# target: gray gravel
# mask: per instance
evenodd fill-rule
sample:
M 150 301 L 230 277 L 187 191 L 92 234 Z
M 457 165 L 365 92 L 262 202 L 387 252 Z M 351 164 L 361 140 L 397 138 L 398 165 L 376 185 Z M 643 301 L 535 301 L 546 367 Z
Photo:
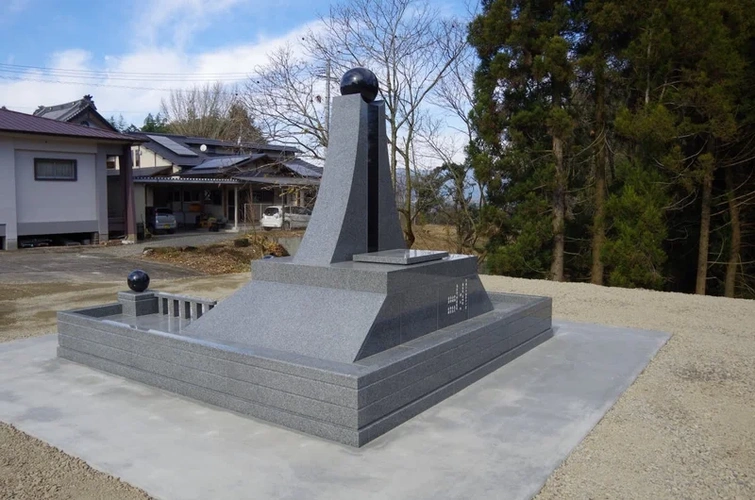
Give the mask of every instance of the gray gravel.
M 596 498 L 676 499 L 755 499 L 755 328 L 755 301 L 600 287 L 588 284 L 558 283 L 486 276 L 482 279 L 489 290 L 553 296 L 554 316 L 569 320 L 665 331 L 674 335 L 632 386 L 547 482 L 537 499 Z

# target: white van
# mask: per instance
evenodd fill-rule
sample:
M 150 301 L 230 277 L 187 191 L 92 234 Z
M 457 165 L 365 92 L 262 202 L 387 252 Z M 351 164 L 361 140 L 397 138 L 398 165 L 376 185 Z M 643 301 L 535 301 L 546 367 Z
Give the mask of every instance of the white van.
M 311 217 L 311 210 L 305 207 L 291 206 L 270 206 L 264 209 L 260 223 L 265 230 L 270 230 L 274 228 L 278 228 L 286 230 L 300 228 L 306 228 Z

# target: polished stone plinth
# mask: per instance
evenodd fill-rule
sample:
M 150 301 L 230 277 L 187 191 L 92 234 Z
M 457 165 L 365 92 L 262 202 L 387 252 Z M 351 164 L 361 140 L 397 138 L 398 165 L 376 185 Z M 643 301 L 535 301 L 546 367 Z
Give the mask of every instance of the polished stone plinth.
M 59 356 L 85 365 L 317 436 L 355 446 L 361 446 L 441 401 L 537 345 L 551 336 L 551 299 L 503 294 L 490 294 L 492 310 L 467 321 L 456 323 L 355 362 L 341 362 L 235 342 L 212 341 L 191 335 L 192 325 L 202 322 L 160 313 L 136 316 L 124 314 L 121 303 L 58 313 Z
M 211 342 L 266 348 L 337 362 L 351 363 L 405 343 L 453 324 L 465 321 L 492 310 L 492 305 L 477 274 L 477 261 L 473 256 L 453 255 L 441 260 L 410 265 L 368 263 L 348 261 L 321 266 L 301 264 L 291 257 L 256 261 L 252 265 L 253 280 L 224 300 L 212 311 L 188 327 L 187 335 Z

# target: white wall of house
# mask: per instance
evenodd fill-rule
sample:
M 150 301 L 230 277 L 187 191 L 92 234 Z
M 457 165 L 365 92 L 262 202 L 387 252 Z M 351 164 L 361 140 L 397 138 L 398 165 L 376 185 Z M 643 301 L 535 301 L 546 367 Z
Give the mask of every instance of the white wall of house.
M 18 236 L 75 233 L 99 233 L 101 238 L 107 238 L 107 210 L 106 159 L 109 146 L 99 146 L 91 141 L 80 141 L 49 137 L 8 136 L 0 138 L 0 225 L 0 237 L 4 231 L 6 249 L 16 248 Z M 35 180 L 35 158 L 46 159 L 76 160 L 76 181 Z
M 95 162 L 96 168 L 96 201 L 98 213 L 98 230 L 100 237 L 100 241 L 107 241 L 109 232 L 108 221 L 107 176 L 107 158 L 117 151 L 117 147 L 105 145 L 98 145 Z M 101 167 L 105 164 L 105 168 Z
M 3 242 L 0 250 L 16 249 L 17 239 L 16 206 L 15 173 L 15 165 L 14 144 L 13 139 L 9 138 L 0 137 L 0 238 Z
M 69 153 L 38 150 L 32 151 L 17 149 L 15 153 L 16 181 L 16 200 L 17 220 L 19 224 L 76 221 L 92 221 L 96 223 L 98 218 L 96 175 L 95 162 L 96 152 L 88 153 Z M 77 161 L 77 180 L 71 181 L 35 180 L 34 171 L 35 158 L 46 159 L 68 159 Z M 25 231 L 29 234 L 46 234 L 41 233 Z M 98 225 L 93 228 L 98 231 Z
M 145 205 L 147 206 L 154 207 L 154 190 L 152 186 L 146 185 L 145 186 Z
M 173 164 L 158 154 L 143 146 L 133 146 L 132 150 L 134 161 L 133 160 L 134 175 L 138 175 L 138 168 L 143 168 L 168 166 L 172 166 Z

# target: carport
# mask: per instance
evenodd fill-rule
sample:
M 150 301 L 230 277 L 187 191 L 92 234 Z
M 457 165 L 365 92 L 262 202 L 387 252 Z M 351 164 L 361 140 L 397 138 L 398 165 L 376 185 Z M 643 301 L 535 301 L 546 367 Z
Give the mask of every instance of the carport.
M 201 214 L 208 214 L 217 218 L 223 218 L 233 222 L 235 229 L 240 223 L 253 224 L 258 222 L 265 207 L 272 205 L 289 205 L 308 206 L 314 202 L 319 179 L 288 177 L 266 177 L 244 174 L 239 174 L 229 178 L 212 177 L 142 176 L 134 177 L 136 197 L 141 203 L 141 208 L 137 205 L 137 212 L 146 214 L 147 208 L 167 207 L 173 211 L 179 225 L 190 226 L 194 224 L 195 218 Z
M 172 210 L 179 225 L 186 227 L 194 226 L 197 218 L 204 214 L 233 221 L 234 229 L 238 229 L 239 219 L 239 213 L 236 209 L 239 205 L 239 188 L 244 183 L 234 179 L 224 178 L 175 177 L 134 177 L 134 182 L 138 197 L 142 200 L 140 211 L 145 214 L 145 223 L 147 214 L 151 208 L 167 207 Z

